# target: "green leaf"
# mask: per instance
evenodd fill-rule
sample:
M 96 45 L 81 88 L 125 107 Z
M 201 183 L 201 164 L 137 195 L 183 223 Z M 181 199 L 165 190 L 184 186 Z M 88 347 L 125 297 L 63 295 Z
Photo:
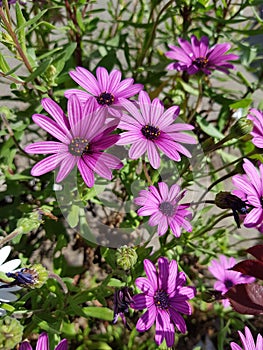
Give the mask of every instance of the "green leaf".
M 3 73 L 7 73 L 11 69 L 4 57 L 1 53 L 0 51 L 0 68 Z
M 185 91 L 195 96 L 198 96 L 198 89 L 193 87 L 190 85 L 182 81 L 179 81 L 181 82 L 177 82 L 183 87 L 184 91 Z
M 83 307 L 82 310 L 86 316 L 87 317 L 92 317 L 108 321 L 112 321 L 113 317 L 113 311 L 105 307 Z
M 40 12 L 35 16 L 31 19 L 29 21 L 25 22 L 18 27 L 15 32 L 16 32 L 17 35 L 20 31 L 21 31 L 35 23 L 49 10 L 47 9 L 44 10 Z
M 229 105 L 231 109 L 232 108 L 235 109 L 242 108 L 246 108 L 250 106 L 253 100 L 250 98 L 246 98 L 241 100 L 240 100 Z
M 222 139 L 224 136 L 221 132 L 204 118 L 202 118 L 199 114 L 196 119 L 197 122 L 201 129 L 208 135 L 218 139 Z
M 21 8 L 18 2 L 16 4 L 16 11 L 17 27 L 22 27 L 22 29 L 17 33 L 18 35 L 18 40 L 21 47 L 24 53 L 26 53 L 26 41 L 25 28 L 23 28 L 23 26 L 26 22 L 26 21 L 22 13 Z
M 52 60 L 53 59 L 49 59 L 45 61 L 38 66 L 25 80 L 27 82 L 33 81 L 35 78 L 39 77 L 42 73 L 46 71 L 49 65 Z
M 77 226 L 79 221 L 79 206 L 73 204 L 70 209 L 70 211 L 67 217 L 67 221 L 71 228 L 73 228 Z

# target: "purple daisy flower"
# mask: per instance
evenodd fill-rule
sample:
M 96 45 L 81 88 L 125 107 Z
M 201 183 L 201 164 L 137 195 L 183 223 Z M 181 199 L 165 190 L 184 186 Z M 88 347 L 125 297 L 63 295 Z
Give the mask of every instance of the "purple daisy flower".
M 242 332 L 238 331 L 243 347 L 242 349 L 238 344 L 237 344 L 233 342 L 230 343 L 231 349 L 232 350 L 262 350 L 263 348 L 263 339 L 262 335 L 258 334 L 257 336 L 256 345 L 253 338 L 253 337 L 249 328 L 247 327 L 245 327 L 245 335 L 242 334 Z
M 229 270 L 231 268 L 236 264 L 236 259 L 232 257 L 228 258 L 224 255 L 220 255 L 219 260 L 213 259 L 208 269 L 210 272 L 217 280 L 214 284 L 214 289 L 218 291 L 222 292 L 222 294 L 226 293 L 231 287 L 238 284 L 251 283 L 255 282 L 255 278 L 241 274 L 240 272 Z M 230 303 L 228 299 L 223 299 L 222 302 L 224 307 L 230 306 Z
M 158 260 L 159 273 L 156 269 L 153 263 L 147 259 L 144 260 L 144 267 L 147 278 L 143 277 L 137 278 L 135 282 L 138 288 L 143 292 L 134 296 L 131 305 L 132 308 L 139 310 L 148 309 L 139 319 L 136 325 L 137 331 L 142 332 L 146 331 L 156 322 L 156 328 L 155 341 L 159 346 L 165 338 L 168 348 L 174 344 L 175 327 L 182 333 L 186 333 L 186 325 L 184 319 L 181 314 L 191 315 L 192 311 L 188 300 L 194 298 L 196 291 L 194 287 L 188 287 L 184 286 L 186 282 L 186 276 L 184 272 L 178 272 L 177 262 L 173 259 L 170 263 L 166 257 L 160 257 Z
M 253 137 L 252 141 L 255 146 L 259 148 L 263 148 L 263 112 L 254 108 L 252 109 L 251 109 L 249 114 L 248 114 L 247 118 L 252 121 L 254 126 L 252 132 L 250 133 Z
M 121 134 L 120 139 L 116 144 L 121 145 L 132 144 L 128 154 L 131 159 L 137 159 L 147 152 L 148 158 L 150 163 L 153 168 L 158 169 L 160 165 L 160 159 L 159 150 L 161 150 L 166 156 L 175 161 L 181 161 L 180 153 L 190 158 L 191 154 L 186 148 L 179 143 L 196 144 L 197 142 L 193 136 L 181 133 L 182 131 L 195 129 L 192 125 L 174 122 L 178 115 L 180 110 L 178 106 L 171 107 L 164 112 L 164 107 L 160 100 L 156 98 L 151 102 L 149 95 L 142 90 L 139 94 L 139 104 L 126 100 L 120 99 L 121 104 L 131 115 L 123 115 L 118 127 L 128 131 Z
M 170 191 L 166 183 L 160 182 L 158 185 L 158 189 L 154 186 L 150 186 L 148 190 L 141 190 L 138 197 L 133 200 L 138 205 L 143 206 L 138 211 L 138 215 L 143 216 L 151 216 L 149 220 L 149 225 L 154 226 L 158 225 L 158 235 L 161 236 L 165 234 L 169 226 L 176 237 L 180 237 L 182 228 L 189 232 L 192 232 L 192 227 L 186 219 L 192 219 L 192 214 L 187 209 L 191 205 L 187 204 L 177 204 L 184 196 L 186 191 L 183 191 L 180 195 L 180 188 L 177 184 L 171 185 Z
M 46 141 L 36 142 L 27 146 L 25 152 L 36 154 L 53 154 L 39 162 L 31 169 L 32 176 L 39 176 L 60 167 L 56 178 L 56 182 L 60 182 L 66 178 L 73 168 L 77 165 L 81 175 L 88 187 L 94 186 L 94 172 L 109 180 L 113 179 L 111 169 L 120 169 L 122 165 L 121 161 L 113 155 L 104 153 L 103 151 L 115 144 L 120 136 L 111 133 L 117 126 L 113 122 L 106 124 L 105 110 L 96 110 L 95 102 L 89 100 L 82 106 L 77 96 L 73 95 L 68 99 L 68 120 L 60 107 L 53 100 L 46 98 L 42 100 L 42 105 L 47 112 L 52 116 L 55 121 L 44 115 L 40 114 L 33 115 L 33 119 L 36 124 L 60 141 Z
M 232 46 L 228 43 L 217 44 L 210 48 L 209 47 L 209 40 L 207 36 L 203 36 L 200 41 L 193 34 L 191 37 L 191 43 L 190 43 L 182 38 L 179 38 L 178 40 L 180 47 L 172 45 L 168 45 L 171 50 L 165 53 L 168 58 L 179 61 L 168 65 L 167 68 L 169 70 L 187 71 L 189 75 L 195 74 L 200 71 L 207 75 L 211 73 L 212 70 L 218 70 L 228 74 L 230 69 L 234 69 L 234 66 L 227 61 L 232 60 L 237 60 L 239 57 L 233 54 L 225 54 Z
M 233 194 L 242 199 L 248 206 L 252 208 L 249 212 L 245 217 L 244 222 L 244 226 L 249 228 L 258 226 L 262 224 L 263 220 L 263 164 L 259 164 L 259 171 L 248 159 L 244 159 L 243 167 L 245 174 L 241 175 L 237 175 L 233 176 L 232 180 L 233 184 L 239 189 L 233 191 L 232 190 Z
M 37 340 L 36 350 L 49 350 L 49 342 L 47 333 L 44 333 L 43 331 L 39 337 L 38 342 Z M 67 339 L 64 339 L 59 342 L 59 343 L 55 348 L 54 350 L 68 350 L 68 344 Z M 33 350 L 29 342 L 25 341 L 24 342 L 23 341 L 19 347 L 19 350 Z
M 82 103 L 86 102 L 89 98 L 95 99 L 98 108 L 103 107 L 107 107 L 109 113 L 114 116 L 120 117 L 121 115 L 120 106 L 121 108 L 120 98 L 125 99 L 129 98 L 135 95 L 144 88 L 142 84 L 133 84 L 134 80 L 132 78 L 128 78 L 121 81 L 121 72 L 118 70 L 112 70 L 110 74 L 108 72 L 104 67 L 98 67 L 96 70 L 96 79 L 93 74 L 84 68 L 78 66 L 75 71 L 70 71 L 69 76 L 88 92 L 76 89 L 70 89 L 65 92 L 65 97 L 69 98 L 72 94 L 76 94 Z

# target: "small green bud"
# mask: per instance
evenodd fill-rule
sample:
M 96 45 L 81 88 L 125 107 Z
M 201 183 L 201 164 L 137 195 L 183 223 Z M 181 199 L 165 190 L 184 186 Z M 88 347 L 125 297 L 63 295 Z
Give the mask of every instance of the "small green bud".
M 40 217 L 38 212 L 33 212 L 27 217 L 19 219 L 17 223 L 17 227 L 21 229 L 22 233 L 26 234 L 35 229 L 39 229 L 38 228 L 42 222 L 41 217 Z
M 129 247 L 125 245 L 117 249 L 116 254 L 116 261 L 118 266 L 124 270 L 127 270 L 131 268 L 136 264 L 138 257 L 136 252 L 134 248 L 130 247 Z
M 237 120 L 237 121 L 230 129 L 230 134 L 231 134 L 233 138 L 239 138 L 252 132 L 253 126 L 253 122 L 245 117 L 242 117 Z
M 1 319 L 0 320 L 0 349 L 10 350 L 14 349 L 16 345 L 22 341 L 23 331 L 23 327 L 19 322 L 17 319 L 6 316 L 5 318 Z
M 55 83 L 55 79 L 57 72 L 57 70 L 55 66 L 54 65 L 50 65 L 47 69 L 45 73 L 45 76 L 49 84 L 54 85 Z

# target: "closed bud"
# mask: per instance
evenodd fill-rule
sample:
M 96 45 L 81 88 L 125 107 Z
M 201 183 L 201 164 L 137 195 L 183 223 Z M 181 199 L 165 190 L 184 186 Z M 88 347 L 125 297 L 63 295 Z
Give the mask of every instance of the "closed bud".
M 116 261 L 118 266 L 124 270 L 127 270 L 131 268 L 136 264 L 138 256 L 134 248 L 129 247 L 125 245 L 117 249 L 116 254 Z
M 245 117 L 240 117 L 242 118 L 238 119 L 236 123 L 231 127 L 230 132 L 231 136 L 234 138 L 239 138 L 252 132 L 253 126 L 253 122 Z

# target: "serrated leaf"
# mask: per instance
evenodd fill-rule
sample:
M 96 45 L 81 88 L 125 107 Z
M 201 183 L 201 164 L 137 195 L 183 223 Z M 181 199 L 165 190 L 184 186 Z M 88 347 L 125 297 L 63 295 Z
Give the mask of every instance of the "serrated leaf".
M 258 260 L 263 262 L 263 245 L 257 245 L 252 247 L 248 249 L 247 248 L 247 252 L 254 256 L 254 257 L 258 259 Z
M 237 264 L 233 267 L 230 269 L 232 270 L 240 272 L 243 274 L 247 275 L 252 276 L 261 280 L 263 280 L 263 262 L 258 260 L 252 260 L 248 259 L 243 261 L 242 261 Z

